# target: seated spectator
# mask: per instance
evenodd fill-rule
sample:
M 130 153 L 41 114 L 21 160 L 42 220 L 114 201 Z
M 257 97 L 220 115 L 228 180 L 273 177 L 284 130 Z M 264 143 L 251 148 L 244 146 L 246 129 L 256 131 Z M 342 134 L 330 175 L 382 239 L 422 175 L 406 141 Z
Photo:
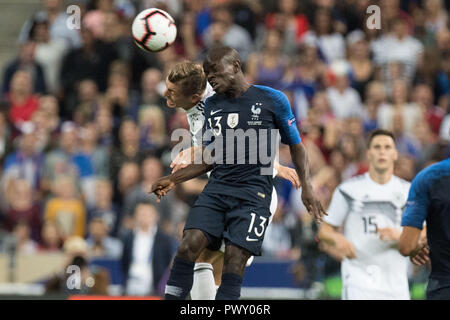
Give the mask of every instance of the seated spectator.
M 80 130 L 80 152 L 86 156 L 89 160 L 93 169 L 93 174 L 97 177 L 109 177 L 109 161 L 108 157 L 109 153 L 107 148 L 103 146 L 98 146 L 98 135 L 97 128 L 94 122 L 89 122 L 84 125 Z
M 252 49 L 253 44 L 250 35 L 247 30 L 235 23 L 230 8 L 226 6 L 221 6 L 214 9 L 213 14 L 213 18 L 214 22 L 205 33 L 203 41 L 206 47 L 209 48 L 217 44 L 225 45 L 234 48 L 239 52 L 241 60 L 245 64 Z
M 163 167 L 161 162 L 158 158 L 150 156 L 144 159 L 141 168 L 142 181 L 131 190 L 126 196 L 122 210 L 122 218 L 128 215 L 132 215 L 137 204 L 146 199 L 150 199 L 156 201 L 156 195 L 148 193 L 153 183 L 158 179 L 163 176 Z M 170 220 L 172 211 L 170 201 L 171 201 L 170 197 L 166 199 L 166 197 L 162 198 L 158 208 L 160 212 L 161 220 L 162 225 L 165 221 Z
M 289 55 L 294 53 L 298 44 L 302 39 L 305 33 L 309 28 L 309 24 L 307 16 L 299 12 L 298 8 L 299 6 L 297 1 L 293 0 L 282 0 L 278 2 L 278 11 L 268 13 L 265 18 L 265 24 L 267 29 L 277 29 L 283 31 L 283 37 L 279 40 L 282 40 L 282 47 L 283 53 Z
M 115 238 L 109 236 L 109 229 L 107 224 L 101 216 L 98 216 L 91 219 L 88 228 L 89 230 L 87 238 L 88 255 L 91 259 L 94 258 L 100 258 L 119 259 L 122 255 L 122 245 L 121 241 Z
M 41 239 L 38 245 L 38 252 L 62 252 L 64 241 L 62 234 L 61 229 L 56 220 L 48 220 L 43 223 L 41 234 Z
M 120 223 L 121 219 L 119 207 L 112 201 L 113 195 L 113 188 L 112 183 L 109 179 L 104 177 L 96 178 L 95 198 L 95 202 L 94 206 L 88 209 L 88 223 L 95 217 L 101 217 L 103 221 L 107 225 L 110 235 L 115 237 L 118 236 L 118 230 Z
M 31 74 L 27 71 L 23 70 L 17 70 L 12 77 L 7 99 L 10 105 L 9 114 L 9 119 L 16 129 L 19 129 L 22 123 L 30 120 L 33 113 L 38 109 L 38 97 L 33 94 L 32 87 L 33 86 Z
M 50 93 L 56 94 L 60 88 L 59 87 L 59 76 L 63 57 L 69 48 L 65 40 L 56 38 L 54 39 L 50 38 L 49 21 L 44 17 L 35 16 L 30 32 L 30 39 L 36 41 L 35 60 L 42 66 L 44 74 L 47 91 Z
M 371 81 L 366 87 L 366 91 L 365 95 L 363 120 L 364 124 L 364 129 L 365 133 L 378 129 L 379 125 L 378 120 L 378 110 L 387 103 L 386 98 L 386 94 L 384 85 L 380 82 L 376 81 Z
M 163 295 L 165 284 L 160 282 L 164 280 L 163 276 L 170 264 L 175 250 L 175 240 L 161 231 L 158 227 L 159 214 L 154 204 L 150 202 L 142 202 L 137 205 L 134 212 L 135 222 L 135 229 L 129 233 L 124 240 L 124 246 L 122 260 L 122 269 L 124 273 L 125 284 L 125 293 L 128 295 Z
M 363 112 L 361 99 L 358 93 L 354 88 L 350 87 L 350 83 L 348 78 L 349 66 L 346 61 L 337 61 L 331 65 L 331 71 L 335 78 L 333 85 L 327 88 L 327 95 L 332 110 L 336 118 L 341 119 L 353 116 L 361 116 Z
M 50 95 L 46 95 L 39 98 L 39 105 L 38 109 L 34 112 L 32 116 L 31 121 L 36 127 L 37 142 L 37 150 L 45 152 L 56 147 L 57 147 L 58 134 L 57 130 L 59 129 L 60 123 L 59 110 L 59 106 L 58 101 L 55 96 Z
M 69 17 L 67 14 L 62 0 L 43 0 L 43 9 L 36 14 L 36 17 L 41 20 L 47 20 L 49 24 L 50 39 L 56 40 L 63 39 L 69 47 L 74 48 L 79 47 L 81 44 L 80 36 L 77 29 L 67 27 L 67 22 L 69 21 Z M 19 37 L 19 42 L 22 43 L 26 41 L 30 32 L 33 20 L 31 19 L 26 21 L 21 30 Z M 76 3 L 81 7 L 81 2 Z
M 313 29 L 305 33 L 302 41 L 308 44 L 317 46 L 325 62 L 329 64 L 336 60 L 341 60 L 346 58 L 346 50 L 345 41 L 342 35 L 334 30 L 333 19 L 328 9 L 317 9 L 314 15 Z
M 445 111 L 441 107 L 434 105 L 434 96 L 433 92 L 430 87 L 424 84 L 414 86 L 413 93 L 413 100 L 421 109 L 425 119 L 430 127 L 433 133 L 437 136 L 439 135 L 439 130 L 441 126 L 442 121 L 445 115 Z
M 167 140 L 166 122 L 163 113 L 159 107 L 155 106 L 145 106 L 140 110 L 139 115 L 140 141 L 140 149 L 144 152 L 150 152 L 158 154 L 167 146 Z
M 108 104 L 103 101 L 99 104 L 104 106 L 100 107 L 97 111 L 94 119 L 96 127 L 98 131 L 98 140 L 99 146 L 106 147 L 109 151 L 113 147 L 114 139 L 113 131 L 114 127 L 114 121 L 112 113 L 108 107 L 107 108 Z
M 353 77 L 352 86 L 359 93 L 361 100 L 365 100 L 366 87 L 375 77 L 375 66 L 373 62 L 370 58 L 370 49 L 369 44 L 366 40 L 362 31 L 358 30 L 351 33 L 347 38 L 348 48 L 348 60 L 351 67 Z
M 124 202 L 129 193 L 137 186 L 140 180 L 140 167 L 138 163 L 131 161 L 125 161 L 119 171 L 118 175 L 117 188 L 114 199 L 115 202 L 122 206 L 124 205 Z
M 9 232 L 13 231 L 14 227 L 20 223 L 26 224 L 29 235 L 33 240 L 38 241 L 40 237 L 42 209 L 40 205 L 33 199 L 33 190 L 29 181 L 22 179 L 12 179 L 10 188 L 7 190 L 6 195 L 7 207 L 5 211 L 4 221 L 4 225 Z
M 412 135 L 416 124 L 423 119 L 420 107 L 414 103 L 409 103 L 408 97 L 409 95 L 407 82 L 401 80 L 397 80 L 393 82 L 391 104 L 382 105 L 378 110 L 378 123 L 381 129 L 393 130 L 393 120 L 394 114 L 399 113 L 403 115 L 403 120 L 404 122 L 402 126 L 406 134 Z
M 19 55 L 5 67 L 2 82 L 2 95 L 5 95 L 11 91 L 12 81 L 13 76 L 20 70 L 28 71 L 31 80 L 29 91 L 32 93 L 37 93 L 44 94 L 47 90 L 43 68 L 35 59 L 36 42 L 32 41 L 28 41 L 20 45 L 19 50 Z
M 80 126 L 93 119 L 99 102 L 100 96 L 97 85 L 95 81 L 91 79 L 84 79 L 79 82 L 77 89 L 76 104 L 75 110 L 73 113 L 74 117 L 74 121 Z
M 37 243 L 31 239 L 30 234 L 30 228 L 27 223 L 23 221 L 19 221 L 15 226 L 13 230 L 13 234 L 15 239 L 16 245 L 16 252 L 19 254 L 31 255 L 35 253 L 37 249 Z
M 250 83 L 267 86 L 277 89 L 281 88 L 281 82 L 284 76 L 287 66 L 287 58 L 281 54 L 281 33 L 275 29 L 267 30 L 263 47 L 261 51 L 250 54 L 246 69 L 246 75 L 247 79 Z
M 43 216 L 45 220 L 57 221 L 61 228 L 64 237 L 75 235 L 84 237 L 85 233 L 86 216 L 86 212 L 84 204 L 81 200 L 76 188 L 75 180 L 71 176 L 57 175 L 52 184 L 52 196 L 46 203 Z
M 21 129 L 22 134 L 17 138 L 18 142 L 18 146 L 17 151 L 9 154 L 5 161 L 3 168 L 2 185 L 7 184 L 9 179 L 19 178 L 27 180 L 33 190 L 37 191 L 39 188 L 39 181 L 44 159 L 43 153 L 39 152 L 37 146 L 37 131 L 35 125 L 29 121 L 22 124 Z
M 93 165 L 87 155 L 80 151 L 78 129 L 76 125 L 72 122 L 67 121 L 62 124 L 61 128 L 60 143 L 59 148 L 48 153 L 45 160 L 41 184 L 43 191 L 47 192 L 51 183 L 55 177 L 62 174 L 71 176 L 75 180 L 80 183 L 81 189 L 85 197 L 90 200 L 93 193 L 93 182 L 95 178 Z
M 125 161 L 134 161 L 139 163 L 143 160 L 143 155 L 139 148 L 139 128 L 136 123 L 130 118 L 125 118 L 121 123 L 119 131 L 119 146 L 113 149 L 110 160 L 110 177 L 117 179 L 118 173 L 120 169 Z

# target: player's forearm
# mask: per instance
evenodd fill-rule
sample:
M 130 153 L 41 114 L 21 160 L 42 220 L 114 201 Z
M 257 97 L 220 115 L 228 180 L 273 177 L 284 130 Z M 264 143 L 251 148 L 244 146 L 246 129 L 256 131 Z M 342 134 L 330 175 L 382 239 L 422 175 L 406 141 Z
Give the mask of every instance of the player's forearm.
M 203 163 L 201 164 L 191 164 L 186 167 L 179 170 L 169 176 L 171 181 L 177 184 L 184 182 L 202 175 L 206 173 L 212 169 L 213 165 Z
M 342 235 L 339 232 L 335 231 L 333 227 L 327 223 L 323 223 L 320 227 L 318 231 L 318 237 L 321 242 L 324 242 L 328 245 L 333 247 L 336 246 L 336 245 L 338 241 L 338 237 Z
M 292 159 L 301 183 L 302 187 L 311 187 L 310 173 L 308 159 L 306 150 L 303 144 L 300 143 L 295 145 L 290 146 L 290 151 Z
M 399 252 L 405 256 L 414 256 L 421 248 L 423 246 L 419 241 L 421 233 L 421 230 L 413 227 L 405 226 L 402 231 L 398 245 Z

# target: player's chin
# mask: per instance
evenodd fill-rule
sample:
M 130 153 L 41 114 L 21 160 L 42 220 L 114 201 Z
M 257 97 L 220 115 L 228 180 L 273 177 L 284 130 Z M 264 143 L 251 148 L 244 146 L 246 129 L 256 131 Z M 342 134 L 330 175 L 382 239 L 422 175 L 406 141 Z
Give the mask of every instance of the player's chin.
M 177 107 L 176 104 L 175 104 L 169 100 L 166 100 L 166 105 L 170 108 L 175 108 Z

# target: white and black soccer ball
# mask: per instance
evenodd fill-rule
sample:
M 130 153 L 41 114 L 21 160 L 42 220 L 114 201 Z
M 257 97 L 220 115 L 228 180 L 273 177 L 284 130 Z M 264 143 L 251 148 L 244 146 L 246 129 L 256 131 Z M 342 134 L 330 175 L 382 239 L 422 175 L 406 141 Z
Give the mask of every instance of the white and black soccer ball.
M 165 49 L 171 45 L 175 41 L 177 33 L 177 28 L 174 19 L 166 12 L 160 9 L 154 8 L 150 8 L 139 13 L 135 18 L 132 25 L 132 33 L 136 44 L 143 50 L 153 52 L 157 52 Z

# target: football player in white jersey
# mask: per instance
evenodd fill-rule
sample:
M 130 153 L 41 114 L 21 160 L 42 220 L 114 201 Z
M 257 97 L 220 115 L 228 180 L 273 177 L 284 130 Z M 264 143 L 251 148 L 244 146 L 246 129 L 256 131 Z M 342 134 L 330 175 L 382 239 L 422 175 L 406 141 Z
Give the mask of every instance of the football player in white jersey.
M 397 248 L 401 232 L 401 216 L 407 200 L 410 183 L 394 175 L 394 163 L 397 159 L 398 155 L 393 134 L 384 130 L 376 130 L 370 136 L 368 142 L 367 158 L 369 162 L 369 172 L 358 176 L 341 183 L 335 190 L 329 207 L 328 213 L 319 229 L 318 236 L 322 247 L 332 256 L 341 261 L 341 274 L 343 283 L 342 294 L 342 300 L 376 300 L 399 299 L 406 300 L 410 299 L 407 272 L 409 260 L 401 255 Z
M 184 61 L 174 66 L 166 79 L 166 88 L 164 95 L 167 100 L 167 106 L 171 108 L 181 108 L 185 110 L 188 122 L 193 147 L 182 152 L 172 161 L 171 165 L 173 172 L 186 166 L 194 157 L 194 151 L 197 146 L 201 151 L 203 129 L 205 121 L 204 111 L 204 103 L 206 99 L 215 94 L 212 88 L 206 80 L 206 76 L 201 65 L 197 63 L 188 61 Z M 214 300 L 216 293 L 216 286 L 220 285 L 221 276 L 223 264 L 223 250 L 215 251 L 205 249 L 197 261 L 194 268 L 194 282 L 190 293 L 193 300 Z M 274 164 L 275 174 L 279 177 L 289 180 L 296 188 L 300 188 L 300 181 L 295 170 L 281 165 L 276 162 Z M 273 216 L 277 207 L 277 197 L 275 189 L 273 187 L 272 199 L 270 210 Z M 251 263 L 252 256 L 247 264 Z

